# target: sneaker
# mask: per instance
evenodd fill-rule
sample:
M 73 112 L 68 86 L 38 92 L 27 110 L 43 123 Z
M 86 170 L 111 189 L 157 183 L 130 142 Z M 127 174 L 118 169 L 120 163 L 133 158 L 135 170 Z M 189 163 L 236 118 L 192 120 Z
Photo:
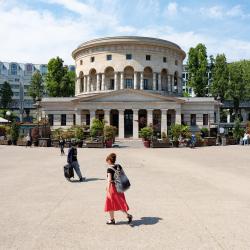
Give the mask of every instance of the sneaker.
M 79 182 L 82 182 L 86 180 L 86 179 L 87 178 L 83 177 L 79 179 Z

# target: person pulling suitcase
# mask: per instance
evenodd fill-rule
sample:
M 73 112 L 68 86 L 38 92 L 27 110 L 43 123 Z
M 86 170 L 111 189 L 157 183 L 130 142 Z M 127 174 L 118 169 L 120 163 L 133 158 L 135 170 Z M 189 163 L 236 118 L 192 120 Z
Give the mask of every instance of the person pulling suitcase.
M 86 178 L 84 177 L 82 177 L 82 175 L 79 164 L 77 158 L 77 153 L 76 142 L 71 142 L 70 147 L 68 152 L 67 161 L 75 171 L 79 178 L 79 180 L 80 182 L 85 181 Z

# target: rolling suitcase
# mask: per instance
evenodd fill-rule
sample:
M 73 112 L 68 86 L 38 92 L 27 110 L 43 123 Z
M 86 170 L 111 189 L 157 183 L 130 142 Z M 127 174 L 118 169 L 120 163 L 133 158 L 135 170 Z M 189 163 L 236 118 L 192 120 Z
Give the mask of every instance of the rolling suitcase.
M 69 165 L 71 164 L 68 164 L 64 166 L 64 174 L 65 178 L 69 179 L 73 177 L 74 177 L 74 171 L 72 166 Z

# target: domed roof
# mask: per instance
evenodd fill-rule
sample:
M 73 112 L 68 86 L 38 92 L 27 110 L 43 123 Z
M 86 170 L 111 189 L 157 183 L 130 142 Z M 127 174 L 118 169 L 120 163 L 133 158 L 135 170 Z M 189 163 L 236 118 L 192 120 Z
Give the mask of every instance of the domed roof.
M 185 52 L 176 44 L 172 42 L 165 40 L 157 38 L 146 37 L 134 36 L 116 36 L 114 37 L 107 37 L 95 39 L 88 41 L 85 42 L 79 45 L 77 49 L 72 52 L 72 55 L 74 59 L 77 52 L 83 49 L 94 47 L 101 45 L 111 45 L 120 44 L 118 45 L 125 44 L 142 44 L 158 46 L 167 47 L 171 49 L 177 50 L 183 54 L 183 58 L 185 58 Z

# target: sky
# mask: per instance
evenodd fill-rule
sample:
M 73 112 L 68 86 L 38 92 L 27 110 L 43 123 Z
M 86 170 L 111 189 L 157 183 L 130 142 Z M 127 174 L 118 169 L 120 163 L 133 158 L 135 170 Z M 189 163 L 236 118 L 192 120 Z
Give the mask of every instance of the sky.
M 83 42 L 100 37 L 124 35 L 147 36 L 165 39 L 178 44 L 187 53 L 189 48 L 201 43 L 206 45 L 208 55 L 225 54 L 229 62 L 244 59 L 250 59 L 250 0 L 227 0 L 223 1 L 205 0 L 201 1 L 187 0 L 172 1 L 162 0 L 0 0 L 0 61 L 8 62 L 39 63 L 47 63 L 50 58 L 58 56 L 62 58 L 66 64 L 74 64 L 71 54 L 73 50 Z

